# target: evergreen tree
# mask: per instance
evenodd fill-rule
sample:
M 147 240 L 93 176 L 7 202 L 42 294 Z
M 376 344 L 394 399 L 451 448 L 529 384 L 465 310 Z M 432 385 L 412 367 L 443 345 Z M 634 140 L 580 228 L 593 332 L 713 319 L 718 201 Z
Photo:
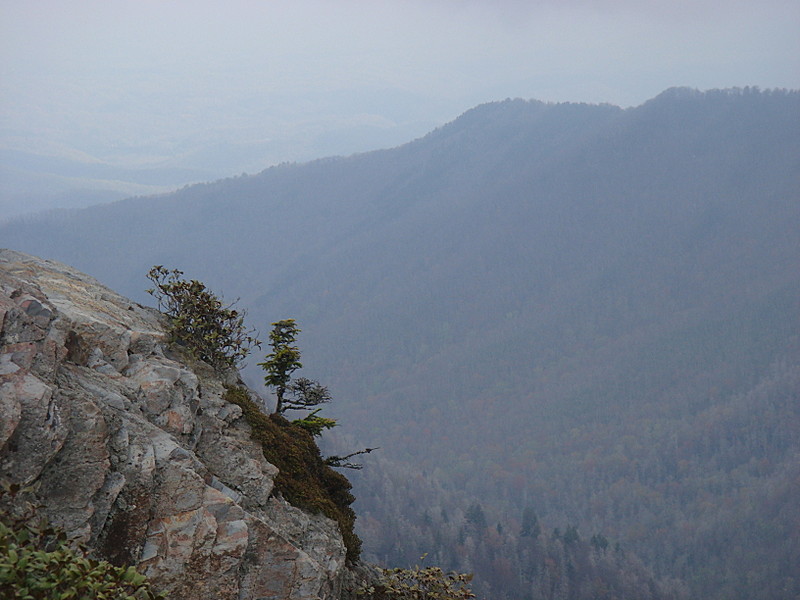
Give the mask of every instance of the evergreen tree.
M 532 507 L 528 506 L 523 510 L 522 517 L 522 523 L 520 532 L 520 536 L 523 537 L 530 536 L 535 538 L 539 536 L 541 529 L 536 513 Z
M 265 361 L 257 364 L 266 371 L 265 380 L 266 385 L 274 387 L 277 399 L 275 413 L 280 414 L 292 406 L 284 405 L 285 395 L 293 372 L 302 367 L 299 359 L 301 355 L 298 347 L 292 345 L 300 331 L 294 319 L 285 319 L 273 323 L 273 328 L 269 335 L 272 352 L 266 356 Z

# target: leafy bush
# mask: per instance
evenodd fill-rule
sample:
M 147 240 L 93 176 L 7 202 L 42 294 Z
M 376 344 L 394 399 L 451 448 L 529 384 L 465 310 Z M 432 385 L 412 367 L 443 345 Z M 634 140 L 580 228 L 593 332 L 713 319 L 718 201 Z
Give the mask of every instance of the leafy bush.
M 146 578 L 133 567 L 118 567 L 106 562 L 90 558 L 83 547 L 69 545 L 64 533 L 53 528 L 38 526 L 29 518 L 21 519 L 4 514 L 0 526 L 0 590 L 13 593 L 13 597 L 23 600 L 65 600 L 69 599 L 124 600 L 150 600 L 165 599 L 166 595 L 152 591 Z
M 440 567 L 430 567 L 424 568 L 417 566 L 413 569 L 382 569 L 382 575 L 379 580 L 357 591 L 358 595 L 368 600 L 469 600 L 475 597 L 469 586 L 472 576 L 453 572 L 445 573 Z
M 156 286 L 146 291 L 158 300 L 158 307 L 170 320 L 170 341 L 188 348 L 194 357 L 210 364 L 217 369 L 235 367 L 246 357 L 252 347 L 259 347 L 260 343 L 251 330 L 247 330 L 244 324 L 245 313 L 232 309 L 233 304 L 225 306 L 222 301 L 201 282 L 194 280 L 189 281 L 182 279 L 183 272 L 179 270 L 169 270 L 157 264 L 146 275 Z

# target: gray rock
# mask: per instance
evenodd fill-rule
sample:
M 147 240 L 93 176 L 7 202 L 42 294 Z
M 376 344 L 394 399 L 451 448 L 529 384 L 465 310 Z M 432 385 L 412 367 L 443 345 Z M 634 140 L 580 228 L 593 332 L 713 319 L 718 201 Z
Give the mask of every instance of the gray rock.
M 260 598 L 305 599 L 338 597 L 345 572 L 345 548 L 335 522 L 322 516 L 306 514 L 272 495 L 277 469 L 266 461 L 259 446 L 252 441 L 240 408 L 224 401 L 225 384 L 238 381 L 235 372 L 222 381 L 205 365 L 177 359 L 166 345 L 162 316 L 155 311 L 135 304 L 68 266 L 7 250 L 0 250 L 0 478 L 10 483 L 36 484 L 42 515 L 116 564 L 136 564 L 150 577 L 155 589 L 167 591 L 174 600 Z

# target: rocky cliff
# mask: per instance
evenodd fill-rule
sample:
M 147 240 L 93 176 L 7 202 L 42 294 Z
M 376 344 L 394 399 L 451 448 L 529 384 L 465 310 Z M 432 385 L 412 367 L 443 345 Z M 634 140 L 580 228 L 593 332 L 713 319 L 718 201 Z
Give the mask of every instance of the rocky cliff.
M 264 458 L 261 447 L 252 441 L 240 407 L 224 400 L 225 384 L 240 384 L 233 372 L 225 382 L 206 366 L 174 355 L 166 345 L 162 316 L 113 292 L 90 277 L 64 265 L 8 250 L 0 252 L 0 479 L 33 487 L 43 516 L 115 564 L 136 564 L 158 590 L 168 591 L 174 599 L 338 598 L 345 572 L 345 547 L 335 522 L 321 515 L 311 515 L 287 504 L 272 488 L 277 469 Z

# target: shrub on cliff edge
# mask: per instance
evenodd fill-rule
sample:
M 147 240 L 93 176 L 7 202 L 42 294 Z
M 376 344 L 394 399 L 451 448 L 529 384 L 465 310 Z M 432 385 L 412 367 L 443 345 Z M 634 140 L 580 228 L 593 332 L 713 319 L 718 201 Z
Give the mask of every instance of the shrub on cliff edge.
M 440 567 L 429 567 L 423 568 L 418 565 L 412 569 L 380 569 L 380 575 L 377 580 L 356 590 L 356 595 L 364 600 L 471 600 L 475 597 L 470 588 L 471 575 L 453 572 L 444 572 Z
M 22 600 L 80 600 L 90 598 L 94 600 L 165 600 L 166 594 L 153 592 L 147 579 L 132 566 L 115 566 L 105 561 L 93 559 L 83 546 L 68 542 L 63 531 L 37 523 L 32 510 L 14 510 L 10 502 L 21 490 L 20 485 L 3 483 L 0 492 L 0 591 Z
M 156 286 L 146 291 L 158 300 L 158 307 L 169 319 L 170 341 L 186 347 L 196 359 L 202 360 L 219 369 L 237 366 L 247 355 L 251 347 L 260 347 L 260 342 L 244 324 L 245 313 L 233 309 L 233 304 L 226 305 L 200 281 L 182 279 L 183 272 L 179 270 L 169 270 L 157 264 L 146 275 Z

